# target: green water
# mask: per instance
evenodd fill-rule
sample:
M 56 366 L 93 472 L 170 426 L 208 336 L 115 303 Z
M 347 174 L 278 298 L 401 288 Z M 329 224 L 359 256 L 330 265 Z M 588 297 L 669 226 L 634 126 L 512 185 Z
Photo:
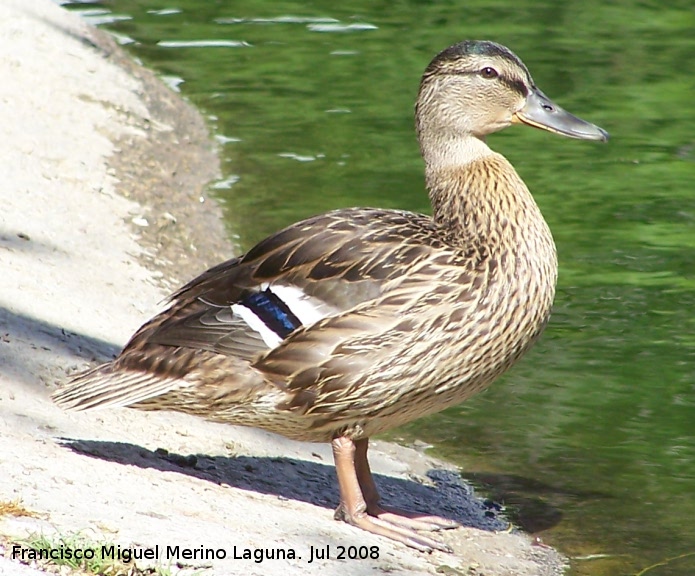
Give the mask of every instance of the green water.
M 337 207 L 364 205 L 429 211 L 411 114 L 421 71 L 437 51 L 463 38 L 489 38 L 510 46 L 526 62 L 540 87 L 567 109 L 609 130 L 613 139 L 606 145 L 566 140 L 526 128 L 513 128 L 490 139 L 491 146 L 506 155 L 529 185 L 555 234 L 561 267 L 555 313 L 541 343 L 508 375 L 475 400 L 395 432 L 393 437 L 426 440 L 512 510 L 518 523 L 573 557 L 571 575 L 692 575 L 695 571 L 695 104 L 695 10 L 692 1 L 541 2 L 519 1 L 259 2 L 113 0 L 102 4 L 73 4 L 72 9 L 106 11 L 89 14 L 132 42 L 128 49 L 164 75 L 183 79 L 179 89 L 206 113 L 220 140 L 226 180 L 216 192 L 224 201 L 230 230 L 242 249 L 299 218 Z M 187 47 L 179 43 L 203 40 L 207 46 Z M 225 40 L 227 45 L 211 46 L 211 40 Z

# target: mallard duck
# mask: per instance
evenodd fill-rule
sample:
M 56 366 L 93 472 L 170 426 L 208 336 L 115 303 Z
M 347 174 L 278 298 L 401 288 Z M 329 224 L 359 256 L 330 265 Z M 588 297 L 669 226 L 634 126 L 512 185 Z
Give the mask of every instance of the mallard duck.
M 343 209 L 309 218 L 268 237 L 244 254 L 211 268 L 172 295 L 169 307 L 141 327 L 116 359 L 79 376 L 53 396 L 59 405 L 77 409 L 125 406 L 146 410 L 177 410 L 219 422 L 257 427 L 298 440 L 332 443 L 340 494 L 336 518 L 423 551 L 450 549 L 422 531 L 458 527 L 451 519 L 382 507 L 367 459 L 369 437 L 459 403 L 488 386 L 519 359 L 539 337 L 549 318 L 557 275 L 556 251 L 551 233 L 527 187 L 509 162 L 486 145 L 486 136 L 518 122 L 572 138 L 606 141 L 607 132 L 562 110 L 537 88 L 523 62 L 507 48 L 489 41 L 462 41 L 440 52 L 426 68 L 420 84 L 416 107 L 416 125 L 433 215 L 369 208 Z

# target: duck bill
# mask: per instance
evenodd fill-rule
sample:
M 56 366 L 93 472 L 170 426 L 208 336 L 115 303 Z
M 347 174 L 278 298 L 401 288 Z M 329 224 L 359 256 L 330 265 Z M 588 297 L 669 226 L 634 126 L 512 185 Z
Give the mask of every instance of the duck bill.
M 537 88 L 533 88 L 529 93 L 524 107 L 513 115 L 513 123 L 521 123 L 572 138 L 587 140 L 608 141 L 608 133 L 604 130 L 569 113 L 558 106 Z

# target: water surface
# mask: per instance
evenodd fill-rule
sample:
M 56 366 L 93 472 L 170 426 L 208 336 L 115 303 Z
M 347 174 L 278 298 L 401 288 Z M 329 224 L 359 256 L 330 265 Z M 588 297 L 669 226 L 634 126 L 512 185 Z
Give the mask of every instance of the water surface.
M 224 200 L 230 232 L 243 250 L 280 227 L 317 212 L 354 205 L 429 210 L 413 127 L 412 108 L 421 72 L 435 53 L 461 38 L 489 38 L 509 46 L 525 61 L 539 86 L 563 107 L 607 129 L 613 137 L 607 145 L 567 140 L 529 129 L 513 128 L 489 139 L 492 147 L 506 155 L 529 185 L 556 237 L 561 267 L 555 312 L 544 338 L 516 369 L 472 401 L 394 432 L 393 437 L 424 440 L 462 467 L 463 473 L 506 504 L 517 522 L 573 558 L 571 575 L 692 575 L 695 571 L 695 257 L 695 11 L 692 2 L 532 2 L 525 0 L 446 2 L 236 2 L 114 0 L 110 2 L 71 5 L 119 35 L 120 40 L 207 114 L 220 143 L 226 176 L 214 191 Z

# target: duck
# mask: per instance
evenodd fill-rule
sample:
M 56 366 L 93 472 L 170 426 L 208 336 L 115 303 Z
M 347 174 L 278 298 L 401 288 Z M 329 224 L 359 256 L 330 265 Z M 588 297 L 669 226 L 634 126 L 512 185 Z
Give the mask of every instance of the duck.
M 244 254 L 212 267 L 171 295 L 167 308 L 140 327 L 116 359 L 81 374 L 54 392 L 54 402 L 67 409 L 130 407 L 143 410 L 174 410 L 222 423 L 256 427 L 299 441 L 331 443 L 340 499 L 334 518 L 424 552 L 452 550 L 430 532 L 459 527 L 458 522 L 426 513 L 395 509 L 382 504 L 367 458 L 370 437 L 455 405 L 486 388 L 530 350 L 548 322 L 555 293 L 558 265 L 553 237 L 530 191 L 507 159 L 487 146 L 487 136 L 517 123 L 575 139 L 607 141 L 608 132 L 563 110 L 537 87 L 524 63 L 509 49 L 495 42 L 465 40 L 442 50 L 430 61 L 421 79 L 415 107 L 415 123 L 432 211 L 431 215 L 391 209 L 365 208 L 339 209 L 300 221 L 266 238 Z

